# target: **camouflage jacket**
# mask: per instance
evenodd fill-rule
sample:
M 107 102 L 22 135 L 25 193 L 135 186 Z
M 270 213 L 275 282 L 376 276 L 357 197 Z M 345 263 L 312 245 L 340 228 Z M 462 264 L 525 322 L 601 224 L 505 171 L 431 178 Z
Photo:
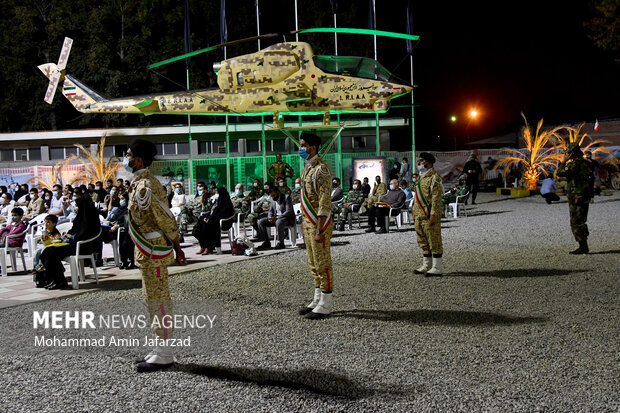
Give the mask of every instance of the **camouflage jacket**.
M 240 196 L 233 194 L 230 198 L 234 209 L 239 212 L 246 214 L 250 211 L 250 201 L 248 197 L 243 196 L 243 194 Z
M 307 160 L 302 176 L 302 186 L 305 195 L 318 216 L 323 216 L 328 217 L 331 213 L 332 206 L 331 201 L 331 173 L 326 163 L 317 155 L 311 159 Z
M 291 189 L 287 186 L 285 185 L 281 187 L 279 185 L 278 187 L 279 191 L 284 194 L 286 195 L 290 195 L 291 193 Z
M 345 203 L 361 204 L 364 200 L 364 196 L 362 190 L 359 189 L 355 190 L 351 189 L 347 194 L 346 200 Z
M 567 181 L 567 197 L 570 202 L 588 202 L 592 196 L 590 190 L 589 179 L 591 171 L 591 167 L 589 162 L 582 158 L 575 158 L 577 159 L 560 164 L 557 169 L 557 175 L 561 177 L 565 177 Z
M 387 185 L 383 182 L 382 182 L 377 185 L 376 183 L 375 183 L 371 192 L 370 196 L 376 196 L 383 195 L 387 193 Z
M 154 245 L 166 246 L 171 244 L 171 241 L 178 237 L 178 229 L 177 224 L 168 207 L 166 193 L 158 179 L 151 173 L 149 169 L 142 169 L 134 179 L 130 187 L 129 203 L 128 208 L 130 212 L 132 224 L 137 231 L 143 235 L 148 233 L 159 232 L 161 235 L 148 241 Z M 136 248 L 136 260 L 141 263 L 152 261 L 151 259 L 145 256 Z M 174 262 L 174 253 L 157 262 L 163 265 L 168 265 Z
M 413 212 L 415 219 L 426 219 L 432 215 L 437 219 L 441 217 L 441 201 L 444 191 L 441 177 L 439 175 L 434 169 L 430 169 L 424 176 L 419 176 L 418 183 L 415 188 Z M 423 209 L 423 205 L 427 205 L 425 209 Z
M 253 187 L 247 197 L 249 200 L 250 201 L 254 201 L 261 197 L 263 194 L 263 188 L 260 184 L 258 187 Z
M 294 189 L 292 190 L 290 195 L 292 203 L 295 204 L 300 203 L 301 190 L 299 189 Z
M 268 194 L 264 194 L 259 198 L 255 201 L 254 212 L 254 213 L 258 213 L 267 212 L 263 210 L 265 209 L 269 209 L 272 200 L 270 195 Z

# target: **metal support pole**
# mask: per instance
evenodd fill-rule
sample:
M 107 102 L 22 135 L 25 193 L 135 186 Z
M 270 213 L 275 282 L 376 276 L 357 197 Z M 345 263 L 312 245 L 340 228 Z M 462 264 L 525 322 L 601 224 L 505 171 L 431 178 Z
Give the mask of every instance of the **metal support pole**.
M 261 145 L 262 149 L 263 171 L 263 182 L 264 184 L 267 180 L 267 176 L 266 155 L 266 142 L 265 125 L 265 121 L 264 116 L 261 116 Z
M 411 158 L 412 172 L 416 172 L 417 164 L 416 160 L 415 147 L 415 129 L 414 124 L 415 126 L 414 119 L 414 93 L 412 89 L 411 96 L 411 123 L 412 145 L 412 153 Z M 411 82 L 412 87 L 413 85 L 413 58 L 410 54 Z

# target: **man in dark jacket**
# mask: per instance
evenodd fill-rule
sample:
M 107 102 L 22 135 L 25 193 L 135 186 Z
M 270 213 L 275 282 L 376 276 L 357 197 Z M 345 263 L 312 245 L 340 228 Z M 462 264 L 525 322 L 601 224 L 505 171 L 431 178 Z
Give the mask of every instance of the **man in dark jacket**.
M 463 170 L 467 177 L 466 183 L 469 189 L 471 195 L 472 203 L 474 205 L 479 187 L 479 177 L 482 171 L 481 164 L 476 160 L 476 155 L 472 153 L 469 158 L 468 162 L 465 163 Z
M 284 249 L 284 240 L 286 228 L 295 224 L 295 215 L 292 202 L 290 196 L 279 192 L 277 187 L 273 186 L 269 188 L 269 193 L 272 199 L 267 218 L 261 218 L 258 222 L 258 238 L 264 241 L 257 249 L 263 250 L 271 248 L 269 237 L 268 227 L 275 226 L 278 236 L 278 242 L 274 249 Z
M 592 196 L 590 186 L 590 179 L 591 167 L 589 162 L 583 158 L 583 154 L 577 142 L 571 142 L 568 146 L 564 160 L 558 167 L 557 171 L 557 175 L 561 177 L 565 177 L 567 181 L 567 196 L 569 205 L 570 221 L 571 227 L 575 240 L 579 243 L 579 247 L 575 250 L 570 252 L 570 254 L 587 254 L 589 250 L 587 239 L 589 232 L 586 224 L 590 201 Z
M 389 190 L 385 195 L 381 195 L 377 203 L 372 207 L 368 209 L 368 223 L 369 227 L 365 232 L 375 232 L 379 234 L 386 233 L 385 222 L 385 218 L 388 214 L 391 208 L 393 208 L 392 215 L 393 216 L 400 213 L 400 208 L 404 205 L 406 197 L 405 193 L 401 191 L 397 179 L 391 179 Z M 375 218 L 380 229 L 375 231 Z

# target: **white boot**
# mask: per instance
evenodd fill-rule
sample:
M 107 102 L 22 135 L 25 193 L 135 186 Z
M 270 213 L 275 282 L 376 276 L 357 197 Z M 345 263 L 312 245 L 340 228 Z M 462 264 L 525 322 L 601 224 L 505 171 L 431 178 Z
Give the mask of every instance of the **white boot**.
M 306 318 L 313 319 L 318 319 L 323 318 L 330 314 L 332 309 L 332 305 L 333 295 L 332 293 L 326 293 L 320 292 L 320 299 L 318 304 L 311 312 L 306 315 Z
M 422 266 L 415 270 L 414 269 L 414 274 L 423 274 L 430 270 L 431 268 L 431 257 L 424 256 L 423 258 L 423 262 Z
M 153 349 L 145 358 L 144 362 L 139 362 L 136 366 L 138 372 L 149 372 L 164 369 L 172 366 L 175 361 L 171 344 L 171 340 L 156 339 L 163 343 L 156 345 Z
M 300 315 L 304 315 L 312 311 L 319 303 L 321 296 L 321 292 L 320 288 L 316 287 L 314 290 L 314 297 L 311 303 L 307 306 L 300 309 L 299 312 Z
M 442 274 L 442 257 L 433 257 L 432 260 L 432 267 L 431 269 L 427 271 L 426 276 L 441 276 Z

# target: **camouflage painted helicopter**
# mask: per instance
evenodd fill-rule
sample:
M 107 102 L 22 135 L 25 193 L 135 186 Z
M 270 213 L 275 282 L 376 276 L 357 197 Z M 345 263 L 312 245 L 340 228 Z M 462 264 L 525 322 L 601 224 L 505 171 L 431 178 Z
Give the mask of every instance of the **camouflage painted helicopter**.
M 58 64 L 48 63 L 38 66 L 50 81 L 45 97 L 46 103 L 52 103 L 55 91 L 62 81 L 61 92 L 77 110 L 83 113 L 109 113 L 162 114 L 255 115 L 273 114 L 274 128 L 282 125 L 277 122 L 283 114 L 324 113 L 323 124 L 329 126 L 329 114 L 366 112 L 383 113 L 389 109 L 391 99 L 412 91 L 412 87 L 394 76 L 378 62 L 369 58 L 314 55 L 310 44 L 302 42 L 285 42 L 272 45 L 257 52 L 224 60 L 213 65 L 217 78 L 218 88 L 193 90 L 109 99 L 103 97 L 65 71 L 72 43 L 71 39 L 65 38 Z M 149 66 L 151 68 L 197 54 L 202 51 L 198 51 Z M 201 50 L 206 51 L 240 42 L 236 41 Z M 383 35 L 393 35 L 408 36 L 389 32 L 371 31 Z

